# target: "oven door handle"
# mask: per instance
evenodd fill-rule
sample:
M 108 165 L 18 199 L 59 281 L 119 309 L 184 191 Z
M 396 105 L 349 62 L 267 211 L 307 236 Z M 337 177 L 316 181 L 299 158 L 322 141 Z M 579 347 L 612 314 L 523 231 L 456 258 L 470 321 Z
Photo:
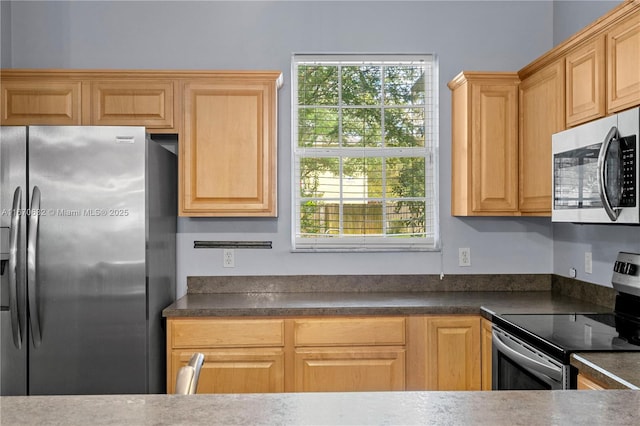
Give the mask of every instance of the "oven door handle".
M 497 349 L 511 357 L 532 373 L 539 377 L 540 375 L 545 376 L 540 378 L 544 380 L 544 377 L 554 380 L 556 382 L 561 382 L 563 374 L 561 367 L 545 364 L 519 352 L 518 350 L 512 347 L 507 343 L 502 340 L 494 329 L 492 332 L 493 339 L 492 340 Z

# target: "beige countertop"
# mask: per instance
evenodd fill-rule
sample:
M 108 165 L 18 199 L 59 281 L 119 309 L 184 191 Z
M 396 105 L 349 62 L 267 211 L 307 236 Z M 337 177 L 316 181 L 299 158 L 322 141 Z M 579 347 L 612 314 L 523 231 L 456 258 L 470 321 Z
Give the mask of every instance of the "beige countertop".
M 640 391 L 614 391 L 602 392 L 578 391 L 420 392 L 243 394 L 209 395 L 131 395 L 0 397 L 0 417 L 3 425 L 94 425 L 347 425 L 573 425 L 635 425 L 640 415 Z

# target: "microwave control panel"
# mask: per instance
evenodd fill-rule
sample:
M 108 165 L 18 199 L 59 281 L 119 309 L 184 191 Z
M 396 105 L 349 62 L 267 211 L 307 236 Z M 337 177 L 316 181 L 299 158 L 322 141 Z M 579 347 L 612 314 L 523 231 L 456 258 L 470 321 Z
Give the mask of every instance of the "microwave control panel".
M 620 202 L 620 207 L 635 207 L 637 202 L 636 198 L 637 190 L 636 186 L 637 182 L 637 171 L 638 167 L 636 147 L 636 135 L 629 136 L 619 139 L 620 144 L 621 168 L 622 192 Z

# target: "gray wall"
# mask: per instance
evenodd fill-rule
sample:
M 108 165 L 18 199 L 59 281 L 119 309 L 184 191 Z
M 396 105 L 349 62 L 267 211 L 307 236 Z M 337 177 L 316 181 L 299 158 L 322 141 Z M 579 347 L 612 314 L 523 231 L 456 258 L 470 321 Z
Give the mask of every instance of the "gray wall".
M 2 68 L 11 67 L 11 2 L 0 1 L 0 65 Z
M 284 71 L 285 85 L 280 91 L 279 118 L 279 217 L 275 219 L 180 219 L 178 241 L 178 295 L 184 294 L 187 275 L 393 274 L 404 273 L 438 274 L 507 273 L 549 273 L 569 261 L 554 254 L 553 226 L 548 218 L 456 218 L 450 216 L 451 131 L 450 93 L 445 84 L 461 70 L 517 70 L 554 46 L 554 31 L 560 24 L 553 14 L 557 11 L 571 23 L 561 27 L 570 34 L 615 6 L 618 2 L 569 2 L 560 6 L 550 1 L 383 1 L 365 2 L 359 1 L 157 2 L 18 2 L 11 5 L 10 37 L 5 37 L 5 24 L 2 33 L 3 66 L 18 68 L 276 69 Z M 290 252 L 290 143 L 291 110 L 290 61 L 293 52 L 437 53 L 440 67 L 440 175 L 442 252 L 414 253 L 369 253 L 314 254 Z M 273 240 L 273 250 L 236 250 L 236 268 L 222 268 L 221 250 L 193 249 L 193 240 Z M 560 249 L 579 254 L 590 234 L 578 231 L 579 238 L 572 234 Z M 620 240 L 605 241 L 594 253 L 594 273 L 611 266 L 599 264 L 598 253 L 618 251 Z M 458 247 L 471 247 L 472 267 L 457 267 Z M 607 285 L 605 274 L 593 273 L 595 283 Z M 11 45 L 9 56 L 5 59 L 7 44 Z
M 557 45 L 564 41 L 581 29 L 590 24 L 622 2 L 619 0 L 612 0 L 560 1 L 557 0 L 553 2 L 553 35 L 554 45 Z

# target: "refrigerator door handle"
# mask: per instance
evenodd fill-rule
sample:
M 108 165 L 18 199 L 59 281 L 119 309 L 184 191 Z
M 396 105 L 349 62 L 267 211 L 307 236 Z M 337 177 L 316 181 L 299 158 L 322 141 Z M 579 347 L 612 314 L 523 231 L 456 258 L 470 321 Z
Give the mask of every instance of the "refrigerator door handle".
M 41 335 L 40 320 L 37 299 L 37 247 L 39 218 L 41 194 L 38 187 L 34 186 L 31 199 L 29 221 L 27 249 L 27 275 L 29 314 L 29 318 L 33 343 L 35 347 L 40 346 L 42 339 Z
M 11 318 L 11 322 L 14 345 L 19 349 L 21 348 L 23 339 L 21 331 L 20 317 L 18 307 L 18 278 L 17 274 L 18 258 L 18 241 L 20 225 L 22 213 L 22 187 L 17 187 L 14 193 L 11 215 L 11 222 L 9 242 L 9 269 L 8 273 L 9 287 L 9 306 Z

